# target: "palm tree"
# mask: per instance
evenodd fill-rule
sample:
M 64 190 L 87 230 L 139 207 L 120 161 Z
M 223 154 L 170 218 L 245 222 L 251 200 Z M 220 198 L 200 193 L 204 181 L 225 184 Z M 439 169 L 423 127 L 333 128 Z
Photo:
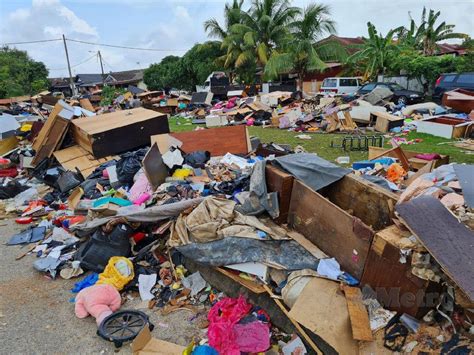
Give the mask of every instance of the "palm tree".
M 252 62 L 256 62 L 258 67 L 263 67 L 267 62 L 273 50 L 285 42 L 289 32 L 287 25 L 300 13 L 300 9 L 296 7 L 290 7 L 290 0 L 253 0 L 249 11 L 241 11 L 241 23 L 235 24 L 231 27 L 229 36 L 224 39 L 223 44 L 227 49 L 228 55 L 228 62 L 233 62 L 236 67 L 242 66 Z
M 224 10 L 225 28 L 221 27 L 217 20 L 214 17 L 204 22 L 204 28 L 207 33 L 208 31 L 208 36 L 222 40 L 228 35 L 231 27 L 235 24 L 240 23 L 240 17 L 244 0 L 233 0 L 233 3 L 231 4 L 226 3 Z
M 315 44 L 324 34 L 335 34 L 335 23 L 330 17 L 330 9 L 328 5 L 314 4 L 309 4 L 298 16 L 295 20 L 288 25 L 290 33 L 285 39 L 285 43 L 282 49 L 273 51 L 270 58 L 266 64 L 264 74 L 269 78 L 273 78 L 282 73 L 291 71 L 298 73 L 298 85 L 300 89 L 305 75 L 308 71 L 322 70 L 326 68 L 326 65 L 321 58 L 322 55 L 332 54 L 336 54 L 336 57 L 342 57 L 345 53 L 344 49 L 339 46 L 330 43 L 317 46 Z
M 365 66 L 364 78 L 370 78 L 380 73 L 381 71 L 384 75 L 388 57 L 393 54 L 400 51 L 400 47 L 396 45 L 394 38 L 395 34 L 402 32 L 402 26 L 391 30 L 384 36 L 378 33 L 375 27 L 372 23 L 368 22 L 367 24 L 369 37 L 364 39 L 364 44 L 361 45 L 361 49 L 349 57 L 347 61 L 352 64 L 359 63 Z
M 448 39 L 462 38 L 466 38 L 469 36 L 466 34 L 453 32 L 456 25 L 448 24 L 444 21 L 437 26 L 435 24 L 438 19 L 440 15 L 440 11 L 435 13 L 434 10 L 430 9 L 427 18 L 426 15 L 426 9 L 424 6 L 422 14 L 422 24 L 420 25 L 421 39 L 422 49 L 424 55 L 432 55 L 436 53 L 437 47 L 437 42 Z

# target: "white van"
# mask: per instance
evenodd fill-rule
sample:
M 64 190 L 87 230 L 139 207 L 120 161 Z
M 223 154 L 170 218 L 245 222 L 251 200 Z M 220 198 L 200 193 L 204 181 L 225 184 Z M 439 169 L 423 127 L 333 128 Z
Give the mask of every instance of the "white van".
M 320 92 L 329 92 L 337 94 L 352 94 L 356 92 L 360 88 L 361 84 L 361 79 L 356 77 L 331 77 L 323 80 L 323 82 L 320 88 Z

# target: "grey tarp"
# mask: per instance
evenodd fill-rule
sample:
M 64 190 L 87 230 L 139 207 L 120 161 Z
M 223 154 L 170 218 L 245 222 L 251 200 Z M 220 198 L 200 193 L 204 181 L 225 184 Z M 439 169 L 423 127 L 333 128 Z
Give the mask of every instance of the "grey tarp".
M 474 209 L 474 165 L 466 165 L 454 164 L 454 170 L 457 176 L 462 189 L 463 196 L 467 206 Z
M 316 191 L 333 183 L 339 180 L 352 171 L 350 169 L 344 168 L 323 159 L 314 154 L 308 153 L 298 153 L 279 157 L 274 160 L 274 164 L 279 166 Z
M 71 231 L 83 231 L 85 232 L 92 231 L 98 227 L 105 224 L 111 220 L 120 217 L 126 217 L 129 222 L 146 222 L 151 223 L 178 216 L 182 212 L 190 207 L 198 205 L 204 198 L 197 198 L 195 199 L 185 200 L 174 203 L 166 204 L 152 207 L 136 211 L 125 210 L 121 211 L 119 208 L 117 215 L 108 217 L 98 218 L 71 227 Z
M 316 270 L 318 265 L 319 260 L 312 255 L 295 241 L 262 241 L 254 239 L 241 238 L 237 237 L 228 237 L 223 239 L 206 243 L 194 243 L 178 247 L 176 249 L 186 257 L 204 265 L 217 266 L 223 266 L 233 264 L 249 262 L 258 262 L 281 265 L 288 270 L 311 269 Z
M 392 189 L 390 187 L 390 185 L 386 179 L 379 176 L 373 175 L 368 175 L 364 174 L 360 176 L 368 181 L 369 181 L 381 187 L 390 191 L 392 191 Z

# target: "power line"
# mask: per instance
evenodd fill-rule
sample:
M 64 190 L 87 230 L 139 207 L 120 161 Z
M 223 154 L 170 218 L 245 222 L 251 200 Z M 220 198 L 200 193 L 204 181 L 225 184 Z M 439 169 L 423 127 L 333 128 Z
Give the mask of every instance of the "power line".
M 163 52 L 176 51 L 187 51 L 187 49 L 164 49 L 144 48 L 135 47 L 123 46 L 115 45 L 99 43 L 88 42 L 86 41 L 71 39 L 66 38 L 67 41 L 92 45 L 108 47 L 124 49 L 136 50 L 151 51 Z
M 2 46 L 14 45 L 21 44 L 27 44 L 38 43 L 51 42 L 56 41 L 60 41 L 63 39 L 49 39 L 45 40 L 41 40 L 31 41 L 17 42 L 3 43 Z
M 81 62 L 71 66 L 71 68 L 73 68 L 83 64 L 89 61 L 95 57 L 97 56 L 96 52 L 95 54 Z M 66 66 L 65 68 L 61 68 L 49 69 L 48 67 L 48 70 L 53 71 L 64 70 L 68 69 Z

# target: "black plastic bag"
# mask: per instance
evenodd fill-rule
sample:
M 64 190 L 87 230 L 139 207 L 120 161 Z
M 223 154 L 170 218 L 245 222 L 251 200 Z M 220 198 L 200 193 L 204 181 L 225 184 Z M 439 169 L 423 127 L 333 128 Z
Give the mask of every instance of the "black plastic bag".
M 21 185 L 18 181 L 12 180 L 13 181 L 9 181 L 6 185 L 2 186 L 0 186 L 0 200 L 12 198 L 29 188 L 29 186 L 23 185 Z
M 208 151 L 195 151 L 191 153 L 190 153 L 185 156 L 185 164 L 187 164 L 193 167 L 194 168 L 204 168 L 206 163 L 208 162 L 211 156 L 210 152 Z
M 123 154 L 121 158 L 116 165 L 117 176 L 120 182 L 124 184 L 131 185 L 133 184 L 133 178 L 136 173 L 140 170 L 141 166 L 141 162 L 146 154 L 149 148 L 144 148 L 136 151 Z

